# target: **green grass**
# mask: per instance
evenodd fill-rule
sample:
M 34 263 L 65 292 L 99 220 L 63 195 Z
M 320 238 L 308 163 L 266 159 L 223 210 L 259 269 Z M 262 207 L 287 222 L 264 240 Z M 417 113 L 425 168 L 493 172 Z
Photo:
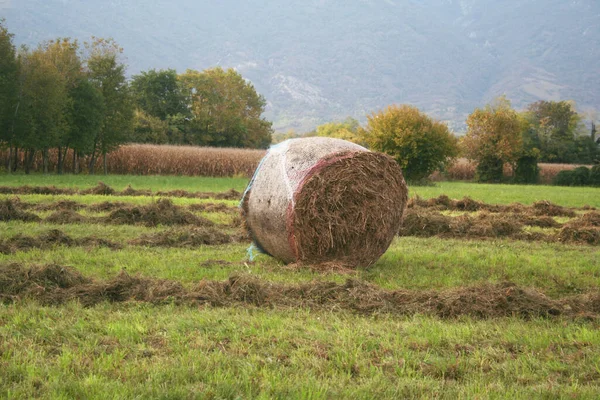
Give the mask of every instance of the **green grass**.
M 557 318 L 526 320 L 518 317 L 483 320 L 475 318 L 444 319 L 422 316 L 405 317 L 380 314 L 368 316 L 339 311 L 319 311 L 296 308 L 191 307 L 172 304 L 158 306 L 138 303 L 104 304 L 86 308 L 74 302 L 54 307 L 43 307 L 29 299 L 0 305 L 0 398 L 98 398 L 223 399 L 284 398 L 314 399 L 329 398 L 597 398 L 600 391 L 600 322 Z M 504 240 L 469 240 L 405 237 L 396 239 L 386 254 L 372 268 L 345 275 L 338 272 L 319 273 L 308 269 L 289 269 L 265 254 L 247 263 L 247 244 L 204 246 L 195 249 L 151 248 L 127 245 L 127 240 L 168 228 L 119 225 L 85 224 L 62 225 L 0 221 L 0 240 L 18 234 L 37 235 L 50 229 L 59 229 L 73 237 L 96 236 L 124 244 L 122 251 L 98 247 L 55 247 L 0 256 L 0 264 L 17 262 L 25 265 L 56 264 L 74 267 L 87 276 L 106 280 L 124 270 L 133 275 L 177 280 L 189 286 L 203 279 L 225 280 L 233 274 L 246 273 L 267 281 L 292 284 L 317 280 L 343 282 L 350 277 L 389 289 L 434 290 L 507 281 L 540 290 L 554 298 L 600 291 L 600 253 L 598 247 Z M 566 206 L 600 205 L 600 189 L 442 183 L 435 187 L 411 187 L 411 194 L 427 198 L 445 194 L 455 199 L 467 196 L 490 203 L 531 202 L 544 199 Z M 119 190 L 129 184 L 138 189 L 206 191 L 242 190 L 248 180 L 176 177 L 99 176 L 95 177 L 0 175 L 0 185 L 46 185 L 89 187 L 101 180 Z M 21 195 L 21 201 L 36 203 L 72 200 L 87 204 L 116 200 L 143 206 L 155 199 L 147 197 Z M 228 223 L 230 216 L 216 213 L 207 216 L 219 223 Z M 215 200 L 173 199 L 174 204 L 184 205 Z
M 418 195 L 424 198 L 436 197 L 444 193 L 451 198 L 459 199 L 468 196 L 476 200 L 496 204 L 509 204 L 515 202 L 529 204 L 541 200 L 547 200 L 568 207 L 580 207 L 587 205 L 600 208 L 600 188 L 584 187 L 564 187 L 537 185 L 480 184 L 465 182 L 440 182 L 433 186 L 410 186 L 409 191 L 410 196 Z M 180 190 L 222 192 L 232 188 L 240 191 L 244 190 L 248 182 L 247 178 L 220 178 L 171 176 L 91 175 L 27 175 L 18 174 L 12 175 L 4 173 L 0 175 L 0 185 L 11 186 L 45 186 L 54 185 L 58 187 L 85 188 L 94 187 L 99 180 L 118 190 L 124 189 L 128 184 L 137 189 L 150 189 L 154 191 Z
M 397 318 L 386 316 L 361 317 L 345 313 L 310 312 L 305 310 L 267 310 L 250 308 L 198 309 L 177 306 L 113 305 L 106 304 L 86 309 L 74 303 L 53 309 L 27 302 L 14 306 L 0 306 L 0 397 L 11 398 L 105 399 L 109 398 L 214 399 L 295 398 L 306 399 L 355 398 L 563 398 L 596 398 L 600 389 L 600 329 L 593 323 L 563 321 L 503 319 L 486 321 L 466 319 L 446 321 L 425 317 Z
M 33 174 L 29 175 L 0 173 L 0 186 L 52 186 L 83 189 L 95 186 L 101 181 L 117 190 L 124 190 L 129 184 L 135 189 L 150 189 L 154 191 L 184 190 L 191 191 L 218 192 L 226 191 L 232 188 L 242 192 L 248 183 L 248 178 L 220 178 L 177 176 L 153 176 L 119 175 L 51 175 Z
M 595 247 L 536 242 L 531 243 L 511 240 L 473 241 L 405 237 L 396 239 L 384 256 L 368 270 L 361 269 L 351 276 L 390 289 L 440 289 L 491 282 L 511 281 L 521 286 L 536 287 L 553 296 L 581 293 L 600 287 L 600 252 Z M 178 280 L 189 283 L 205 279 L 223 280 L 236 273 L 252 274 L 266 280 L 282 282 L 305 282 L 313 280 L 345 281 L 349 275 L 331 272 L 323 274 L 304 269 L 292 270 L 283 268 L 280 263 L 268 256 L 259 256 L 254 263 L 247 263 L 247 243 L 219 246 L 206 246 L 195 249 L 128 247 L 118 251 L 105 248 L 56 247 L 50 250 L 34 250 L 8 255 L 0 255 L 0 261 L 14 261 L 26 264 L 56 264 L 73 266 L 86 275 L 102 278 L 114 277 L 121 269 L 143 276 Z M 20 234 L 37 235 L 49 229 L 60 229 L 74 238 L 92 235 L 121 243 L 158 230 L 139 226 L 85 225 L 53 225 L 10 222 L 1 234 L 0 239 Z M 231 264 L 220 265 L 213 260 L 222 260 Z
M 482 184 L 466 182 L 440 182 L 433 186 L 409 187 L 409 196 L 419 195 L 424 198 L 431 198 L 444 194 L 453 199 L 458 199 L 468 196 L 476 200 L 494 204 L 509 204 L 515 202 L 527 204 L 542 200 L 547 200 L 566 207 L 581 207 L 587 205 L 600 208 L 600 188 L 588 187 L 564 187 L 540 185 L 518 185 L 496 184 Z
M 94 195 L 77 196 L 65 195 L 52 195 L 30 194 L 9 195 L 5 194 L 0 194 L 0 201 L 7 199 L 18 198 L 21 202 L 36 204 L 45 204 L 52 203 L 64 200 L 76 201 L 78 203 L 85 205 L 90 205 L 105 202 L 121 202 L 133 205 L 146 205 L 164 197 L 158 196 L 116 196 Z M 193 204 L 222 203 L 232 207 L 237 207 L 239 204 L 239 200 L 230 200 L 202 199 L 191 198 L 169 197 L 173 204 L 181 206 L 187 206 Z

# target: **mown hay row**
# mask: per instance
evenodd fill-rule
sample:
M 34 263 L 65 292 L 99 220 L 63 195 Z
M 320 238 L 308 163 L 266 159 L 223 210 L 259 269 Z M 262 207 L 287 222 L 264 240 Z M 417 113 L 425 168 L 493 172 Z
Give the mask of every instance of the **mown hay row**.
M 174 205 L 170 199 L 161 199 L 148 205 L 129 208 L 123 208 L 112 211 L 107 217 L 101 218 L 105 223 L 114 224 L 126 224 L 130 225 L 141 224 L 149 227 L 161 225 L 185 225 L 208 226 L 214 226 L 213 222 L 205 218 L 197 216 L 190 212 L 184 210 L 180 207 Z
M 27 251 L 33 249 L 48 249 L 57 246 L 78 247 L 76 246 L 87 247 L 107 247 L 115 250 L 123 247 L 121 244 L 105 239 L 92 236 L 74 239 L 60 230 L 53 229 L 42 233 L 36 237 L 19 234 L 7 239 L 0 240 L 0 254 L 11 254 L 20 251 Z
M 129 241 L 129 244 L 150 247 L 167 247 L 190 248 L 196 248 L 203 245 L 220 245 L 230 243 L 238 240 L 230 235 L 213 227 L 196 227 L 189 229 L 171 229 L 161 232 L 149 234 L 145 234 L 135 239 Z
M 594 212 L 587 213 L 564 224 L 559 223 L 550 217 L 546 216 L 538 216 L 481 212 L 475 216 L 463 215 L 454 217 L 420 208 L 412 208 L 407 211 L 404 222 L 399 231 L 399 236 L 405 236 L 455 238 L 467 238 L 480 239 L 509 238 L 519 240 L 532 240 L 578 244 L 600 245 L 600 213 Z M 532 226 L 561 229 L 556 233 L 533 232 L 524 230 L 524 226 Z
M 126 206 L 114 209 L 107 217 L 86 217 L 70 209 L 62 209 L 51 214 L 43 221 L 55 224 L 73 224 L 92 223 L 126 225 L 141 225 L 152 227 L 163 225 L 180 225 L 213 226 L 213 222 L 205 218 L 195 215 L 179 206 L 174 205 L 170 199 L 164 198 L 143 206 Z M 41 221 L 40 217 L 35 214 L 21 210 L 19 201 L 15 199 L 6 199 L 0 203 L 0 221 L 20 220 L 25 221 Z M 101 204 L 98 208 L 105 208 L 106 204 Z
M 249 238 L 245 235 L 240 233 L 231 235 L 214 227 L 194 227 L 173 229 L 149 234 L 143 234 L 137 238 L 129 240 L 128 244 L 136 246 L 180 248 L 197 248 L 204 245 L 219 245 L 237 242 L 249 242 Z M 60 230 L 53 229 L 34 236 L 20 234 L 4 239 L 0 239 L 0 254 L 12 254 L 18 251 L 28 251 L 34 249 L 46 250 L 56 246 L 75 247 L 105 247 L 115 250 L 123 249 L 123 244 L 106 239 L 93 236 L 78 238 L 73 238 Z
M 529 214 L 535 216 L 548 216 L 553 217 L 557 216 L 566 217 L 574 217 L 578 214 L 572 209 L 557 205 L 548 201 L 538 201 L 529 206 L 519 203 L 515 203 L 507 205 L 489 204 L 471 199 L 469 196 L 459 200 L 451 199 L 445 195 L 441 195 L 437 198 L 423 199 L 418 196 L 411 198 L 408 203 L 408 208 L 429 208 L 440 211 L 455 211 L 472 212 L 485 211 L 495 213 L 514 213 Z M 583 210 L 594 210 L 590 207 L 584 207 Z
M 17 200 L 10 199 L 0 200 L 0 222 L 6 222 L 15 220 L 27 222 L 34 222 L 41 221 L 41 218 L 35 214 L 23 210 L 20 206 L 20 202 Z
M 600 212 L 588 212 L 563 224 L 548 216 L 523 213 L 512 213 L 480 211 L 477 215 L 472 216 L 467 214 L 454 217 L 413 205 L 407 212 L 402 226 L 397 233 L 402 236 L 480 239 L 509 238 L 517 240 L 530 240 L 579 244 L 600 245 L 600 227 L 598 222 Z M 89 207 L 95 210 L 112 210 L 108 216 L 94 217 L 84 216 L 67 208 L 53 213 L 43 221 L 55 224 L 74 224 L 93 223 L 104 224 L 158 226 L 178 226 L 211 227 L 215 224 L 209 220 L 187 211 L 182 207 L 174 205 L 169 199 L 161 199 L 146 206 L 133 206 L 122 203 L 101 203 Z M 0 221 L 20 220 L 28 222 L 37 222 L 42 221 L 37 215 L 20 209 L 23 204 L 16 199 L 8 199 L 0 202 Z M 525 230 L 525 226 L 559 229 L 556 233 L 533 232 Z M 243 220 L 237 216 L 229 226 L 236 228 L 243 226 Z M 234 236 L 233 241 L 248 241 L 247 233 Z M 148 238 L 147 245 L 154 243 L 165 243 L 161 238 Z M 181 231 L 176 236 L 180 238 L 194 234 Z M 565 211 L 558 209 L 549 213 L 562 215 Z M 199 205 L 207 212 L 212 206 Z M 218 205 L 211 209 L 220 210 L 224 209 Z M 534 214 L 538 213 L 540 209 L 532 208 Z M 209 235 L 217 238 L 217 233 Z
M 221 200 L 239 200 L 242 194 L 234 189 L 219 193 L 209 192 L 190 192 L 182 190 L 152 192 L 151 190 L 138 190 L 134 189 L 129 186 L 123 191 L 118 191 L 100 181 L 95 187 L 81 190 L 70 188 L 58 188 L 54 186 L 20 186 L 16 187 L 6 186 L 0 186 L 0 194 L 31 194 L 54 195 L 94 195 L 117 196 L 151 196 L 176 197 L 202 199 L 207 199 L 211 198 Z
M 353 312 L 363 314 L 385 313 L 402 315 L 423 314 L 433 315 L 443 318 L 455 318 L 465 315 L 477 318 L 498 318 L 512 316 L 527 318 L 545 317 L 598 318 L 600 314 L 600 292 L 596 291 L 585 294 L 556 299 L 552 299 L 537 290 L 522 288 L 510 282 L 440 290 L 386 290 L 371 284 L 351 279 L 342 284 L 331 282 L 313 282 L 295 285 L 269 282 L 245 275 L 231 277 L 225 281 L 203 280 L 188 288 L 178 281 L 135 277 L 122 272 L 113 279 L 103 281 L 85 277 L 73 268 L 54 265 L 27 268 L 18 264 L 0 265 L 0 301 L 11 303 L 26 298 L 31 298 L 45 305 L 59 305 L 69 301 L 78 301 L 85 306 L 92 306 L 104 302 L 146 302 L 154 304 L 173 303 L 183 305 L 228 306 L 237 305 L 262 307 L 305 308 Z

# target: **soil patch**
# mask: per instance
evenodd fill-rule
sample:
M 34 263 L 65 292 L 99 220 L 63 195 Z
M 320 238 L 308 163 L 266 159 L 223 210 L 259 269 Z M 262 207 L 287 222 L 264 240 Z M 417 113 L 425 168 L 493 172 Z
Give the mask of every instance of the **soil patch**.
M 404 315 L 423 314 L 434 315 L 445 319 L 469 316 L 482 319 L 515 316 L 527 319 L 541 317 L 551 318 L 559 316 L 575 318 L 598 318 L 600 314 L 600 291 L 553 300 L 537 290 L 520 287 L 509 282 L 443 290 L 387 290 L 350 278 L 343 284 L 331 282 L 313 282 L 297 285 L 274 283 L 244 275 L 234 276 L 225 281 L 203 280 L 189 288 L 176 281 L 135 277 L 122 272 L 113 279 L 102 281 L 85 277 L 73 268 L 52 265 L 28 268 L 16 264 L 0 265 L 0 301 L 9 303 L 24 298 L 32 298 L 45 305 L 59 305 L 72 300 L 77 300 L 87 307 L 103 302 L 123 302 L 132 301 L 156 304 L 171 303 L 194 306 L 200 305 L 215 306 L 249 305 L 258 307 L 303 308 L 335 310 L 345 310 L 362 314 L 386 313 Z

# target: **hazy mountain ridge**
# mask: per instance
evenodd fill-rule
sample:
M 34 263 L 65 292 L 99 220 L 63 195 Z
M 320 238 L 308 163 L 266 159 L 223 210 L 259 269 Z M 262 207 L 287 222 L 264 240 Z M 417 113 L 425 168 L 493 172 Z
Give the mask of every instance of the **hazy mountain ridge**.
M 219 2 L 184 0 L 157 0 L 150 4 L 141 0 L 111 0 L 102 2 L 87 0 L 0 0 L 0 16 L 6 17 L 9 29 L 16 34 L 17 43 L 33 44 L 60 36 L 69 36 L 84 40 L 92 35 L 114 38 L 124 47 L 130 74 L 153 68 L 201 69 L 217 65 L 237 68 L 267 98 L 269 105 L 268 118 L 274 120 L 277 129 L 295 128 L 301 132 L 322 122 L 351 115 L 362 120 L 367 113 L 393 103 L 412 103 L 440 119 L 451 121 L 453 126 L 461 127 L 468 112 L 505 92 L 517 108 L 539 99 L 575 99 L 581 108 L 600 107 L 600 3 L 593 0 L 508 0 L 501 2 L 486 0 L 345 0 L 291 0 L 284 5 L 276 0 L 255 1 L 223 0 Z

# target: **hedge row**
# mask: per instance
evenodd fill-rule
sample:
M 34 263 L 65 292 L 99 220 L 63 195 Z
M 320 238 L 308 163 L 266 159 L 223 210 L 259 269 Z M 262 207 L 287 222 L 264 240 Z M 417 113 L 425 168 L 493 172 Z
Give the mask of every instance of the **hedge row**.
M 578 167 L 572 170 L 564 170 L 559 172 L 555 177 L 553 181 L 553 185 L 566 186 L 600 186 L 600 165 L 596 165 L 590 168 L 584 166 Z

